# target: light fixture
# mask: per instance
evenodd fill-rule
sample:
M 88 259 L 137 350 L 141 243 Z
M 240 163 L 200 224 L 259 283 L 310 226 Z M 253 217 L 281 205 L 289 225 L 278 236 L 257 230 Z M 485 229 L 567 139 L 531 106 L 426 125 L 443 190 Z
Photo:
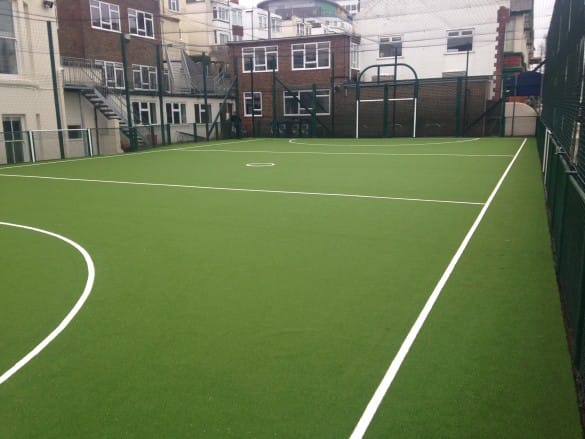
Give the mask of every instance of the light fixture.
M 54 4 L 54 1 L 48 0 L 43 0 L 43 6 L 48 9 L 53 8 Z

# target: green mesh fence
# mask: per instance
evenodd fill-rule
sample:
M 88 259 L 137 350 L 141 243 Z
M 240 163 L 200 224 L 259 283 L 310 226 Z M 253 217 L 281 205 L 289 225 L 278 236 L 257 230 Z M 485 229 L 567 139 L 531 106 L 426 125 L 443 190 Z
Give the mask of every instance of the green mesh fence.
M 544 180 L 549 211 L 551 236 L 554 252 L 558 279 L 567 325 L 571 350 L 581 397 L 584 393 L 583 382 L 585 375 L 585 208 L 585 151 L 583 126 L 585 110 L 584 106 L 585 88 L 584 68 L 585 28 L 585 3 L 581 0 L 556 1 L 547 40 L 547 49 L 543 91 L 543 112 L 537 126 L 537 137 L 538 149 L 543 165 Z

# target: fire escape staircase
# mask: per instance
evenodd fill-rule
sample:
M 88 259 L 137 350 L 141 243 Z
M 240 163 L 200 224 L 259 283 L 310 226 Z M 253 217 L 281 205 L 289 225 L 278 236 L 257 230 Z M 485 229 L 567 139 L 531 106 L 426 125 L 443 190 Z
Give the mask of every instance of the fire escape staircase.
M 105 82 L 103 75 L 103 70 L 93 62 L 86 60 L 64 58 L 62 62 L 64 69 L 64 75 L 63 79 L 65 88 L 74 89 L 79 90 L 84 97 L 99 111 L 109 120 L 118 120 L 120 131 L 129 141 L 130 137 L 125 100 L 122 95 L 114 92 L 110 92 L 108 88 L 104 86 Z M 137 131 L 137 135 L 138 146 L 143 146 L 146 142 L 143 136 Z

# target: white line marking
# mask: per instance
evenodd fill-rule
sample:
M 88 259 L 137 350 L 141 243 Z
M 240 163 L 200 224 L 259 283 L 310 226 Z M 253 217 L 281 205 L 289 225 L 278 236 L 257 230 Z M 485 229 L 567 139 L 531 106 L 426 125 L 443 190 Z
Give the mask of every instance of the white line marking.
M 172 184 L 137 182 L 91 179 L 55 177 L 27 175 L 9 174 L 0 174 L 0 177 L 7 177 L 36 179 L 98 183 L 130 185 L 156 187 L 181 188 L 190 189 L 228 191 L 266 193 L 282 194 L 316 196 L 373 199 L 378 199 L 400 201 L 409 201 L 451 204 L 474 205 L 482 205 L 485 203 L 479 202 L 444 200 L 415 198 L 368 195 L 333 193 L 309 192 L 277 190 L 219 187 L 190 185 Z
M 366 146 L 375 147 L 373 146 L 382 147 L 412 146 L 440 145 L 456 144 L 463 143 L 472 142 L 480 140 L 480 138 L 476 138 L 463 140 L 440 142 L 418 143 L 389 144 L 388 145 L 380 144 L 338 144 L 330 143 L 332 144 L 315 143 L 299 142 L 294 139 L 289 139 L 289 143 L 298 145 L 319 146 L 353 146 L 362 147 Z
M 88 272 L 87 280 L 82 294 L 73 307 L 58 326 L 44 339 L 26 355 L 13 366 L 0 376 L 0 385 L 6 381 L 23 367 L 37 355 L 59 335 L 69 324 L 80 310 L 91 293 L 95 278 L 95 269 L 94 264 L 90 255 L 82 246 L 71 240 L 65 237 L 49 231 L 33 227 L 5 222 L 0 222 L 0 225 L 24 229 L 44 234 L 59 239 L 72 246 L 81 253 L 85 261 Z
M 189 146 L 172 148 L 158 147 L 163 149 L 155 149 L 146 151 L 105 155 L 89 157 L 85 157 L 74 159 L 56 160 L 39 162 L 22 165 L 10 165 L 0 169 L 0 173 L 4 170 L 8 170 L 24 168 L 28 167 L 70 163 L 81 161 L 99 159 L 106 159 L 137 156 L 146 154 L 161 153 L 166 152 L 188 150 L 188 148 L 201 148 L 205 146 L 213 146 L 209 144 L 193 147 Z M 237 143 L 242 143 L 256 141 L 261 139 L 252 139 L 250 140 L 225 142 L 212 144 L 215 146 L 220 145 L 231 145 Z
M 275 166 L 275 163 L 249 163 L 244 166 L 248 167 L 271 167 Z
M 230 145 L 244 143 L 252 142 L 256 142 L 263 139 L 259 139 L 255 138 L 254 139 L 242 140 L 235 140 L 230 142 L 216 143 L 211 143 L 205 142 L 200 145 L 196 146 L 188 146 L 184 148 L 174 148 L 170 150 L 175 150 L 180 151 L 184 150 L 188 151 L 193 150 L 199 148 L 210 147 L 214 147 L 218 145 L 225 145 L 229 144 Z
M 422 156 L 457 157 L 505 157 L 509 158 L 514 156 L 511 154 L 460 154 L 434 153 L 385 153 L 363 152 L 330 152 L 308 151 L 284 151 L 262 150 L 235 150 L 221 149 L 205 150 L 181 149 L 181 152 L 194 152 L 198 153 L 213 152 L 240 153 L 256 153 L 279 154 L 297 154 L 320 155 L 345 155 L 368 156 Z
M 362 439 L 371 422 L 383 399 L 391 385 L 416 338 L 454 269 L 486 213 L 496 195 L 517 158 L 522 150 L 527 140 L 526 137 L 519 148 L 484 205 L 475 221 L 466 235 L 452 259 L 428 299 L 393 360 L 350 437 L 350 439 Z

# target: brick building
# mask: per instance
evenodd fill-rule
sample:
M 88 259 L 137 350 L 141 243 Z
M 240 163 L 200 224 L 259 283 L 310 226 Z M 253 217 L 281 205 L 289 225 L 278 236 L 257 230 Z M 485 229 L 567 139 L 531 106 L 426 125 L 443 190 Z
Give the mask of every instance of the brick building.
M 244 129 L 248 134 L 269 135 L 273 123 L 300 122 L 300 127 L 306 127 L 311 119 L 312 107 L 316 105 L 319 126 L 325 136 L 334 124 L 335 102 L 335 94 L 340 92 L 341 86 L 355 78 L 358 72 L 354 52 L 357 48 L 357 37 L 344 34 L 330 34 L 325 35 L 256 41 L 229 42 L 230 55 L 236 62 L 239 80 L 239 113 Z
M 196 133 L 198 137 L 205 137 L 208 125 L 219 110 L 224 95 L 208 86 L 208 101 L 204 100 L 201 83 L 201 67 L 189 58 L 181 41 L 181 25 L 183 18 L 180 13 L 183 2 L 152 0 L 57 0 L 58 32 L 62 58 L 65 105 L 69 129 L 90 128 L 98 135 L 94 139 L 100 153 L 115 153 L 132 144 L 131 127 L 137 132 L 138 146 L 159 144 L 163 139 L 167 141 L 192 141 Z M 130 94 L 130 107 L 127 106 L 126 92 Z M 162 32 L 164 22 L 166 35 L 164 39 Z

